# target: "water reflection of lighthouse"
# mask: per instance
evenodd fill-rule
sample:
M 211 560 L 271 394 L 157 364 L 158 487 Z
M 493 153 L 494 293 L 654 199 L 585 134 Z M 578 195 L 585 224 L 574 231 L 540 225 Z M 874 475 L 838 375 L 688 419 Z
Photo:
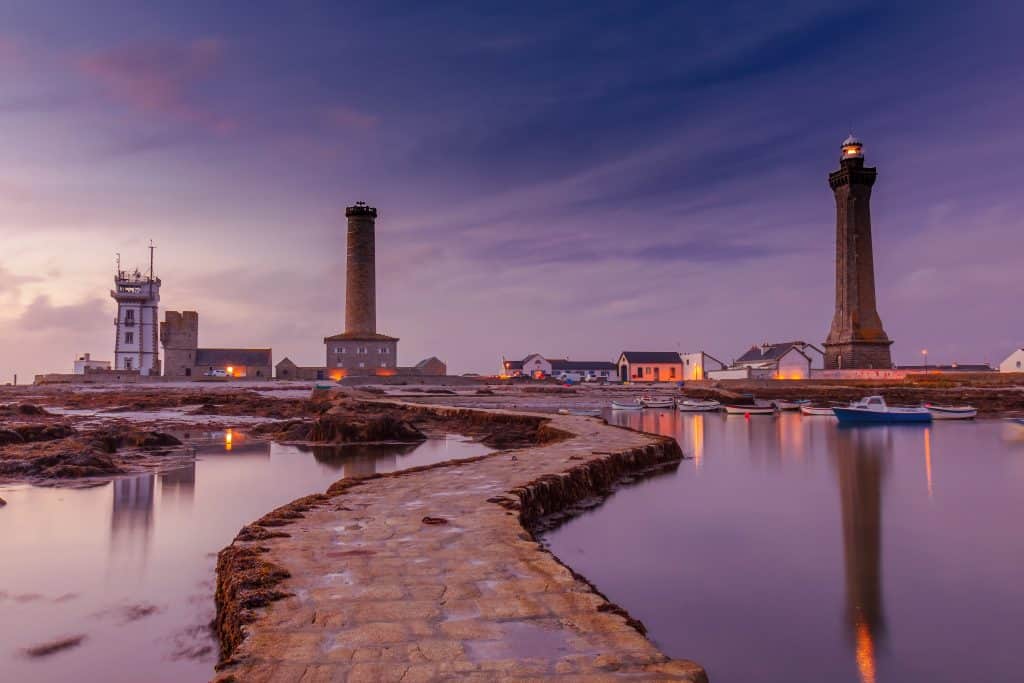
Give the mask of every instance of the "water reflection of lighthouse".
M 881 576 L 881 490 L 888 456 L 893 448 L 889 428 L 864 428 L 860 429 L 839 429 L 834 432 L 834 454 L 838 475 L 842 517 L 846 604 L 845 620 L 862 683 L 876 683 L 876 651 L 884 638 L 885 630 Z

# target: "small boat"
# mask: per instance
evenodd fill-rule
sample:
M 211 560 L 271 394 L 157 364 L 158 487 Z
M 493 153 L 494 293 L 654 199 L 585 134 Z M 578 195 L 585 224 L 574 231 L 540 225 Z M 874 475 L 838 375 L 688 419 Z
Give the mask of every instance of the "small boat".
M 671 397 L 647 397 L 645 396 L 638 399 L 643 408 L 660 409 L 670 409 L 675 407 L 675 400 Z
M 807 416 L 822 416 L 835 417 L 834 410 L 830 407 L 817 407 L 809 405 L 801 405 L 800 410 L 801 414 Z
M 927 407 L 889 407 L 881 396 L 870 396 L 844 407 L 837 406 L 832 409 L 841 424 L 892 424 L 925 423 L 931 422 L 932 416 Z
M 810 401 L 806 399 L 801 399 L 790 401 L 778 399 L 773 401 L 774 407 L 781 411 L 793 411 L 801 409 L 802 406 L 810 404 Z
M 643 407 L 638 401 L 628 402 L 622 402 L 613 400 L 611 404 L 612 410 L 627 411 L 638 411 L 643 409 Z
M 721 409 L 722 405 L 719 401 L 713 400 L 707 400 L 687 399 L 677 403 L 678 410 L 684 412 L 700 412 L 717 411 Z
M 724 407 L 727 415 L 773 415 L 775 412 L 775 407 L 769 402 L 760 401 L 752 404 L 742 405 L 735 405 L 725 404 Z
M 578 416 L 586 416 L 591 417 L 600 415 L 601 411 L 597 409 L 566 409 L 566 414 Z
M 972 419 L 977 416 L 977 408 L 968 405 L 958 406 L 941 406 L 930 404 L 924 404 L 934 420 L 953 420 Z
M 1024 427 L 1024 418 L 1007 418 L 1010 423 L 1022 427 Z

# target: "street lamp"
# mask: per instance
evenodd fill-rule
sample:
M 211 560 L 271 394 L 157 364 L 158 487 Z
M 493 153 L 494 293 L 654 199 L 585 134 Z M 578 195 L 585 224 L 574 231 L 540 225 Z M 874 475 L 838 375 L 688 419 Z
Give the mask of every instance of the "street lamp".
M 921 353 L 923 355 L 924 361 L 924 370 L 927 371 L 928 363 L 928 351 L 927 349 L 923 349 L 922 348 Z

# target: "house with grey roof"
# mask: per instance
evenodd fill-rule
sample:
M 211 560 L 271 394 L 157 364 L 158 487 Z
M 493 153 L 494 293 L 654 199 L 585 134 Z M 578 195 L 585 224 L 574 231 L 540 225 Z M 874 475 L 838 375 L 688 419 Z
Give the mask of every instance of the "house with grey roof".
M 824 365 L 824 352 L 820 348 L 802 341 L 792 341 L 781 343 L 765 343 L 753 346 L 733 362 L 728 368 L 708 373 L 709 379 L 809 379 L 813 370 L 823 369 Z
M 549 358 L 537 353 L 533 353 L 520 360 L 503 359 L 501 374 L 510 377 L 524 376 L 538 378 L 553 377 L 571 382 L 590 381 L 616 381 L 618 376 L 616 364 L 609 361 L 581 361 L 562 358 Z

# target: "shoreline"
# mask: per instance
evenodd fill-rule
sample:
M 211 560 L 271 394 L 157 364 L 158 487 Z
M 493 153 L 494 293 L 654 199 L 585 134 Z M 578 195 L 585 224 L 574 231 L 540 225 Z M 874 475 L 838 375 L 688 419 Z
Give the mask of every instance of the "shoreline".
M 643 635 L 643 626 L 547 550 L 535 535 L 543 521 L 593 497 L 609 495 L 618 482 L 678 464 L 683 455 L 674 440 L 611 426 L 598 419 L 405 404 L 406 409 L 477 421 L 531 420 L 541 429 L 556 430 L 569 436 L 537 445 L 363 479 L 340 481 L 323 494 L 304 497 L 246 526 L 217 559 L 217 629 L 223 647 L 217 682 L 295 679 L 305 676 L 313 680 L 430 680 L 447 677 L 486 680 L 508 676 L 614 678 L 628 676 L 660 680 L 707 681 L 703 668 L 691 661 L 670 659 Z

